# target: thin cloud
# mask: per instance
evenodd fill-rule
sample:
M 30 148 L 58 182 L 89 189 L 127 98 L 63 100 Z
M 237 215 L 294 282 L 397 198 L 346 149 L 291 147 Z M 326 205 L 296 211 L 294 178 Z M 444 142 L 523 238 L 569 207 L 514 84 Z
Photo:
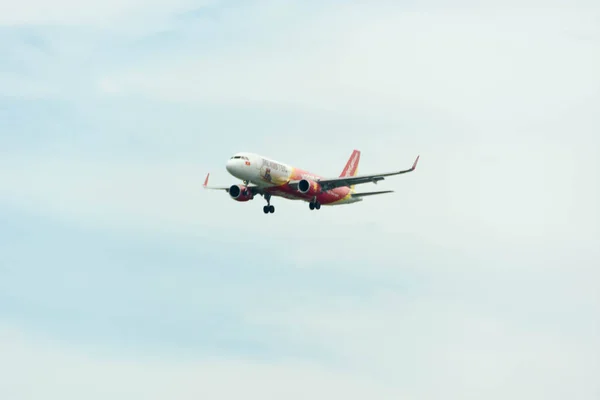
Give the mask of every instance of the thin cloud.
M 191 363 L 163 360 L 130 361 L 126 359 L 110 359 L 104 356 L 67 347 L 61 344 L 28 335 L 3 325 L 0 329 L 0 352 L 4 355 L 0 360 L 0 371 L 8 385 L 0 384 L 1 397 L 18 400 L 33 397 L 59 397 L 66 400 L 85 398 L 92 399 L 120 398 L 125 392 L 130 396 L 148 399 L 162 399 L 175 396 L 179 399 L 216 398 L 225 399 L 238 399 L 245 396 L 258 396 L 264 399 L 301 399 L 318 396 L 343 396 L 348 399 L 363 399 L 372 395 L 382 399 L 406 398 L 396 390 L 376 380 L 369 380 L 351 373 L 325 369 L 313 364 L 291 363 L 263 363 L 241 359 L 219 360 L 210 359 Z
M 528 118 L 542 115 L 550 110 L 560 111 L 565 104 L 554 94 L 559 92 L 568 98 L 577 98 L 595 93 L 595 72 L 600 64 L 598 54 L 585 45 L 575 44 L 563 33 L 565 29 L 579 29 L 581 15 L 549 13 L 538 16 L 482 15 L 475 12 L 427 14 L 389 7 L 378 13 L 369 8 L 365 18 L 359 18 L 360 7 L 347 6 L 339 12 L 307 16 L 311 28 L 293 26 L 270 38 L 265 38 L 245 48 L 227 48 L 211 53 L 211 58 L 188 56 L 173 60 L 158 60 L 154 66 L 134 66 L 103 78 L 103 82 L 112 81 L 126 92 L 168 100 L 233 103 L 258 102 L 295 104 L 330 110 L 343 110 L 386 118 L 394 118 L 392 110 L 416 104 L 420 106 L 448 111 L 463 118 L 492 119 L 518 117 L 527 109 Z M 567 73 L 576 65 L 579 70 L 577 76 Z
M 160 13 L 173 13 L 187 9 L 193 5 L 198 6 L 198 2 L 187 0 L 168 1 L 162 0 L 152 0 L 148 1 L 134 0 L 116 1 L 112 0 L 80 2 L 71 0 L 56 0 L 52 1 L 36 0 L 25 0 L 17 3 L 4 2 L 0 3 L 0 25 L 10 26 L 33 25 L 92 26 L 108 28 L 115 22 L 122 22 L 127 18 L 142 16 L 146 17 L 156 15 Z M 214 2 L 205 1 L 204 4 L 209 4 Z

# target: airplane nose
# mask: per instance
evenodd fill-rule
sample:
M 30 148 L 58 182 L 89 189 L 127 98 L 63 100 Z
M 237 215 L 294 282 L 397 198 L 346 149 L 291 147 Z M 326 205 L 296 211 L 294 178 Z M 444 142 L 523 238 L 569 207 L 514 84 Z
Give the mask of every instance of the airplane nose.
M 228 162 L 226 164 L 226 170 L 230 173 L 232 173 L 234 168 L 233 169 L 234 165 L 233 167 L 233 162 L 232 160 L 228 160 Z

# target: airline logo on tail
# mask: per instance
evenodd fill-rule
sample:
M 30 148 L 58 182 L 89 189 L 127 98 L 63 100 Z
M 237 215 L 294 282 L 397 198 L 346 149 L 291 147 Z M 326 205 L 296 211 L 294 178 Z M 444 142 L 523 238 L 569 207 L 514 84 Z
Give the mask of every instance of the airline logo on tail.
M 360 151 L 354 150 L 352 154 L 346 163 L 345 167 L 339 177 L 356 176 L 360 159 Z M 350 188 L 354 193 L 355 188 L 353 184 Z
M 340 176 L 340 177 L 351 176 L 355 176 L 357 172 L 358 165 L 360 160 L 360 151 L 356 150 L 354 150 Z

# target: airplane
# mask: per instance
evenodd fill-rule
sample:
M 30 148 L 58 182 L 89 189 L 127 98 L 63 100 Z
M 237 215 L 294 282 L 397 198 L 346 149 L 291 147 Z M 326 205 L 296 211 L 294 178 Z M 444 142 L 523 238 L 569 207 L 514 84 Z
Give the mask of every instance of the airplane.
M 233 200 L 241 202 L 252 201 L 257 194 L 263 196 L 267 203 L 262 209 L 265 214 L 274 213 L 275 209 L 271 202 L 272 195 L 292 200 L 308 201 L 310 210 L 319 210 L 323 204 L 329 206 L 355 203 L 363 200 L 365 196 L 377 195 L 394 192 L 389 190 L 359 193 L 355 193 L 355 185 L 372 182 L 376 184 L 387 177 L 415 171 L 420 155 L 416 158 L 411 168 L 404 170 L 367 175 L 357 175 L 361 152 L 354 149 L 339 177 L 327 178 L 308 172 L 257 154 L 246 152 L 240 152 L 233 155 L 226 163 L 226 170 L 233 176 L 241 180 L 243 185 L 235 184 L 228 187 L 216 187 L 208 186 L 209 172 L 206 177 L 203 185 L 203 189 L 225 190 Z

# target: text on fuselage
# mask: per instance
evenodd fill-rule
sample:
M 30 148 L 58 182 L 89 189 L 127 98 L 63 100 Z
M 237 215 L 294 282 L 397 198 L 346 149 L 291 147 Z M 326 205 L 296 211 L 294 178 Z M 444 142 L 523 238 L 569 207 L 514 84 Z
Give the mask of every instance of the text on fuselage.
M 272 170 L 276 171 L 287 172 L 287 168 L 283 165 L 275 162 L 263 159 L 263 161 L 262 166 L 265 167 L 269 168 Z

